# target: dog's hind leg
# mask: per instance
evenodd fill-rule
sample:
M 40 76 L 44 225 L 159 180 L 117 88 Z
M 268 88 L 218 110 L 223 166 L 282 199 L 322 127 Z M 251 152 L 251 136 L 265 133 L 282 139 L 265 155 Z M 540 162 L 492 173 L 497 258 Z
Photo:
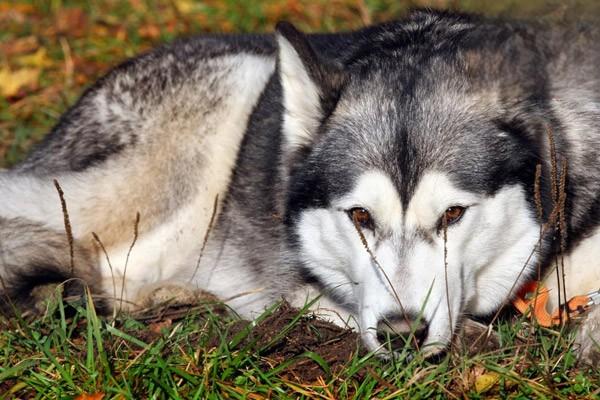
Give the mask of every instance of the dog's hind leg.
M 70 241 L 65 232 L 57 232 L 43 225 L 24 218 L 0 218 L 0 312 L 13 313 L 15 307 L 22 310 L 33 309 L 39 311 L 44 300 L 48 298 L 48 290 L 61 283 L 63 297 L 81 294 L 87 285 L 93 293 L 98 293 L 99 274 L 96 268 L 93 254 L 76 241 Z

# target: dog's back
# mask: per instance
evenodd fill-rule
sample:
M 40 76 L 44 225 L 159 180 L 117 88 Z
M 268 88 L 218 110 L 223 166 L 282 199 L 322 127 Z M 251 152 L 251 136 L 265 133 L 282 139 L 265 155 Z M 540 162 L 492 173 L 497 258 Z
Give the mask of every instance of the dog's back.
M 195 258 L 211 217 L 213 199 L 226 191 L 249 114 L 275 67 L 273 39 L 266 37 L 209 36 L 181 41 L 126 62 L 113 70 L 84 93 L 80 100 L 61 119 L 55 128 L 24 162 L 0 175 L 0 245 L 2 249 L 0 273 L 6 292 L 14 302 L 29 303 L 32 287 L 48 282 L 61 282 L 72 276 L 80 277 L 97 289 L 113 286 L 113 276 L 120 290 L 129 246 L 134 238 L 134 227 L 140 239 L 131 253 L 127 278 L 136 284 L 124 286 L 130 298 L 140 284 L 170 278 L 181 265 Z M 70 246 L 65 229 L 65 219 L 54 178 L 64 193 L 68 217 L 75 241 Z M 74 271 L 71 271 L 70 248 L 74 246 Z M 135 269 L 141 265 L 154 265 L 153 269 Z M 111 261 L 109 266 L 102 245 Z M 136 213 L 141 216 L 136 227 Z M 101 244 L 92 237 L 94 232 Z

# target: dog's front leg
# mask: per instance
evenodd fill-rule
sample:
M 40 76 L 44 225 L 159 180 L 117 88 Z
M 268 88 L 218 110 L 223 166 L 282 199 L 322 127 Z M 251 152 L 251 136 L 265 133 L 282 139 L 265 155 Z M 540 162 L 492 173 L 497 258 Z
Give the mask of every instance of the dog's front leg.
M 596 306 L 585 316 L 578 328 L 576 336 L 575 342 L 578 347 L 579 359 L 580 363 L 588 364 L 592 366 L 596 366 L 600 364 L 600 307 Z

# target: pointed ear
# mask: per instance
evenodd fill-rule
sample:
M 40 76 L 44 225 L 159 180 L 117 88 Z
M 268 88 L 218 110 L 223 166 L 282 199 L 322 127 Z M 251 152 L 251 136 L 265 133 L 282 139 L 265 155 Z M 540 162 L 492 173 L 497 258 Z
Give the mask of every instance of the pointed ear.
M 278 64 L 283 97 L 284 114 L 283 119 L 283 131 L 287 154 L 312 144 L 322 122 L 333 110 L 338 100 L 345 79 L 341 68 L 321 60 L 309 42 L 306 36 L 289 23 L 281 22 L 277 24 Z

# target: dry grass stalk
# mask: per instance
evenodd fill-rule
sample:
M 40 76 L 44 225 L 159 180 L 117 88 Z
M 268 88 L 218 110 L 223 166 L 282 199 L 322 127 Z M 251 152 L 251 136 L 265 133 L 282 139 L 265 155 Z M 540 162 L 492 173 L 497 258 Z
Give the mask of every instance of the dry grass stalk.
M 72 276 L 75 268 L 74 259 L 74 242 L 71 224 L 66 202 L 63 191 L 58 181 L 55 179 L 53 179 L 54 185 L 58 193 L 60 199 L 64 222 L 65 230 L 69 246 L 70 262 L 70 272 Z
M 120 297 L 119 312 L 121 311 L 122 307 L 123 300 L 124 290 L 126 279 L 126 274 L 129 260 L 131 252 L 137 241 L 139 232 L 140 214 L 141 213 L 137 212 L 135 221 L 134 226 L 134 236 L 131 244 L 128 250 L 124 267 L 122 281 Z
M 444 244 L 444 269 L 445 285 L 447 305 L 448 311 L 449 323 L 451 327 L 455 327 L 454 326 L 451 313 L 451 308 L 449 296 L 448 271 L 448 264 L 447 259 L 448 251 L 447 247 L 448 239 L 447 231 L 448 233 L 448 222 L 445 213 L 442 219 L 443 238 Z
M 206 230 L 203 241 L 197 261 L 195 269 L 189 281 L 192 282 L 194 279 L 200 266 L 201 260 L 203 256 L 210 234 L 213 229 L 216 218 L 218 207 L 219 195 L 217 194 L 214 199 L 213 208 L 209 224 Z
M 113 290 L 113 301 L 117 300 L 116 288 L 116 284 L 113 267 L 111 262 L 107 251 L 104 245 L 96 233 L 92 231 L 92 235 L 95 241 L 98 245 L 102 251 L 108 264 L 111 274 Z M 116 308 L 113 307 L 113 322 L 116 317 Z M 122 301 L 122 295 L 121 298 Z

